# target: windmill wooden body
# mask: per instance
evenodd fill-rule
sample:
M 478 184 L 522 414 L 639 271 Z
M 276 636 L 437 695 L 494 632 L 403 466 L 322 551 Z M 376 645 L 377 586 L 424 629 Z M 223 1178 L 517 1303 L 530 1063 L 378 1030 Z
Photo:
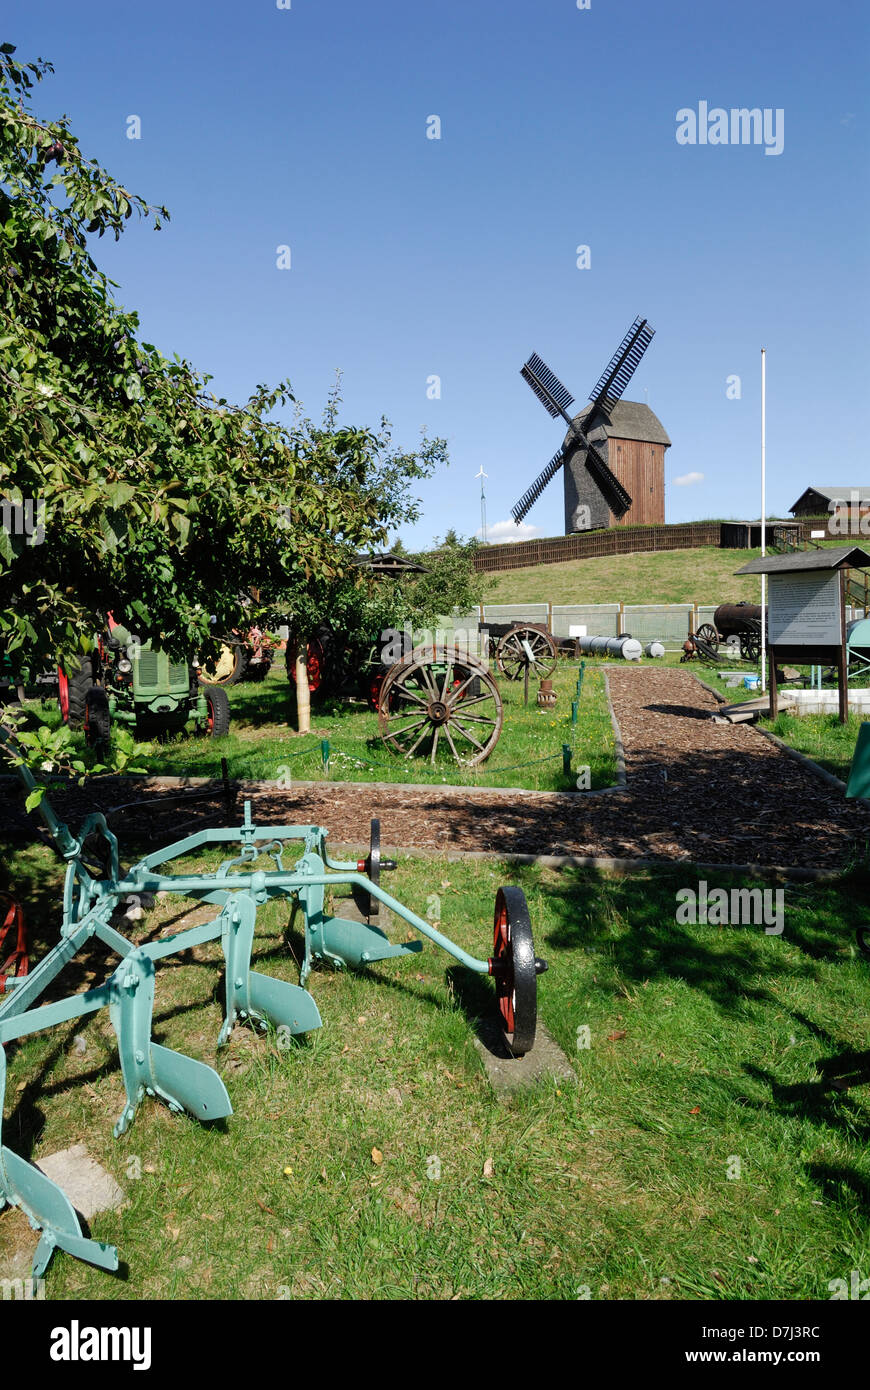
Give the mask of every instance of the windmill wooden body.
M 533 353 L 520 372 L 552 417 L 561 415 L 569 429 L 561 447 L 511 511 L 516 523 L 521 522 L 560 469 L 564 471 L 565 533 L 620 525 L 664 523 L 664 455 L 671 442 L 659 420 L 647 405 L 621 398 L 655 332 L 646 320 L 638 318 L 631 326 L 589 396 L 590 404 L 573 417 L 567 412 L 574 398 L 538 355 Z

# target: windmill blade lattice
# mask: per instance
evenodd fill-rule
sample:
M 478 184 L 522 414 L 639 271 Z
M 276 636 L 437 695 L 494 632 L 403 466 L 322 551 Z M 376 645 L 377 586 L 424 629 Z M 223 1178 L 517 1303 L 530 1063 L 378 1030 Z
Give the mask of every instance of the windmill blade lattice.
M 588 397 L 593 403 L 593 414 L 596 407 L 608 415 L 613 405 L 620 400 L 654 335 L 655 331 L 645 319 L 636 318 Z
M 563 414 L 574 401 L 573 396 L 537 354 L 533 353 L 521 370 L 521 374 L 552 417 Z
M 588 439 L 581 425 L 566 412 L 575 399 L 536 352 L 532 354 L 521 369 L 521 374 L 552 418 L 562 415 L 569 427 L 570 433 L 585 452 L 584 463 L 613 516 L 621 519 L 632 506 L 632 497 Z M 637 317 L 631 326 L 589 396 L 592 404 L 582 422 L 589 429 L 596 415 L 602 415 L 609 425 L 611 409 L 621 398 L 655 333 L 646 319 Z M 567 440 L 511 510 L 515 524 L 521 522 L 572 452 L 571 444 Z
M 549 483 L 565 462 L 565 455 L 562 448 L 553 457 L 535 481 L 512 509 L 512 515 L 515 523 L 519 524 L 524 518 Z

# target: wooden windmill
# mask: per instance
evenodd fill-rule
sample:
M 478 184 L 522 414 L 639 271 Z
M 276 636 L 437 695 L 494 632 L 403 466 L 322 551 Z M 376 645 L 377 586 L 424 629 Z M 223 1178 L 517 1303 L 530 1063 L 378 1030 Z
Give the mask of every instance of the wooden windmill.
M 569 427 L 562 446 L 512 510 L 514 521 L 520 523 L 558 472 L 564 469 L 566 533 L 593 527 L 664 521 L 664 451 L 671 443 L 660 422 L 647 405 L 622 400 L 623 394 L 655 333 L 646 319 L 636 319 L 599 378 L 589 398 L 591 404 L 572 418 L 567 411 L 575 398 L 536 353 L 532 354 L 520 372 L 553 419 L 560 414 Z

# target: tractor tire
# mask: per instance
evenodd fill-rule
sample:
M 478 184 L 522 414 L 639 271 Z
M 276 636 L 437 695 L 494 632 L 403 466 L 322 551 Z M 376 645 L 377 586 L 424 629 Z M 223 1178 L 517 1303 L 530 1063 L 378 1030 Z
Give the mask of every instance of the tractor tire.
M 245 671 L 243 679 L 248 682 L 262 682 L 266 677 L 271 669 L 272 663 L 271 656 L 255 662 L 248 661 Z
M 323 695 L 327 677 L 328 646 L 329 638 L 321 628 L 310 638 L 307 645 L 307 665 L 310 696 Z M 295 664 L 295 642 L 292 637 L 287 643 L 285 654 L 285 666 L 289 683 L 295 688 L 296 679 Z
M 85 705 L 84 724 L 86 742 L 91 749 L 100 746 L 107 747 L 110 739 L 111 719 L 107 693 L 102 687 L 92 686 L 87 692 Z
M 212 738 L 225 737 L 229 732 L 231 717 L 230 702 L 225 690 L 219 686 L 205 688 L 205 697 L 208 708 L 207 734 Z
M 67 693 L 67 709 L 65 713 L 65 721 L 71 729 L 80 729 L 85 725 L 87 697 L 89 692 L 95 685 L 93 656 L 89 655 L 82 659 L 79 670 L 65 677 Z

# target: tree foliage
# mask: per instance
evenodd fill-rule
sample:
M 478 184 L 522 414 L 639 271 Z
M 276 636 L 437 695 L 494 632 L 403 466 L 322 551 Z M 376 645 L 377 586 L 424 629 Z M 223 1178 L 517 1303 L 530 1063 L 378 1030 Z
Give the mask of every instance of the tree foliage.
M 418 504 L 408 489 L 445 459 L 444 441 L 424 439 L 417 451 L 395 450 L 385 419 L 376 430 L 339 425 L 340 390 L 334 389 L 319 426 L 296 409 L 287 425 L 275 413 L 296 405 L 289 382 L 259 386 L 241 408 L 208 392 L 210 378 L 138 337 L 138 316 L 117 306 L 110 282 L 91 256 L 94 237 L 119 236 L 134 213 L 159 230 L 169 216 L 165 208 L 151 206 L 112 179 L 95 160 L 86 158 L 65 118 L 43 123 L 30 110 L 32 89 L 53 68 L 46 62 L 19 64 L 6 43 L 0 50 L 0 492 L 6 526 L 0 530 L 0 656 L 33 667 L 84 646 L 110 609 L 143 637 L 155 638 L 175 654 L 190 654 L 239 620 L 239 595 L 253 586 L 272 607 L 283 606 L 307 625 L 351 578 L 356 553 L 382 545 L 391 530 L 418 517 Z

